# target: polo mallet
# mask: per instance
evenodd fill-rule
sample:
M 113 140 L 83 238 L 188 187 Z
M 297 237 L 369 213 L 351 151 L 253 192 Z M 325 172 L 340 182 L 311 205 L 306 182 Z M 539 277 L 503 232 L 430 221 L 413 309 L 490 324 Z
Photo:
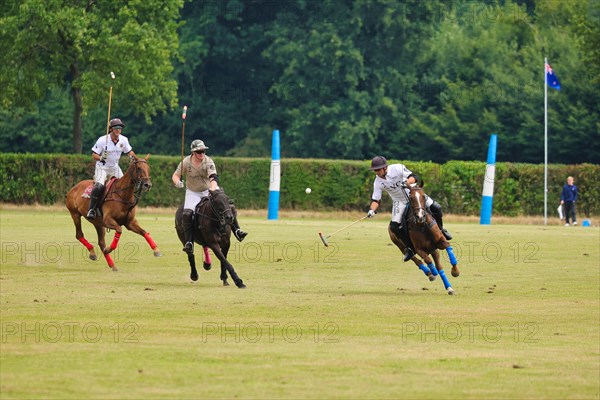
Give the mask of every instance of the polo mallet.
M 185 123 L 187 111 L 187 106 L 184 105 L 183 109 L 182 118 L 182 128 L 181 149 L 181 170 L 182 168 L 181 175 L 181 179 L 183 179 L 184 173 L 183 163 L 184 157 L 184 137 Z
M 109 93 L 108 112 L 106 130 L 106 132 L 105 151 L 107 151 L 108 140 L 110 124 L 111 107 L 112 97 L 112 84 L 115 78 L 115 74 L 111 71 L 110 73 L 111 77 L 111 81 Z
M 336 231 L 331 234 L 326 236 L 321 232 L 319 232 L 319 236 L 325 247 L 329 247 L 327 240 L 336 234 L 346 229 L 363 220 L 369 216 L 365 216 L 361 218 L 342 228 Z
M 109 93 L 108 112 L 107 118 L 106 133 L 106 146 L 107 148 L 108 139 L 110 124 L 111 107 L 112 97 L 112 84 L 115 78 L 115 74 L 111 71 L 110 73 L 111 77 L 111 81 Z

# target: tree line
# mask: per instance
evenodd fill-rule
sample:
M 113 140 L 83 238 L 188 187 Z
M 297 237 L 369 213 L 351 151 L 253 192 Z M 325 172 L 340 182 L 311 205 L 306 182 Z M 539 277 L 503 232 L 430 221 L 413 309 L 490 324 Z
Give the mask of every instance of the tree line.
M 542 163 L 544 156 L 544 56 L 548 59 L 561 83 L 561 90 L 548 89 L 549 162 L 569 164 L 598 161 L 600 154 L 599 128 L 600 80 L 600 8 L 595 1 L 497 0 L 405 0 L 284 0 L 150 0 L 143 2 L 40 2 L 36 0 L 8 1 L 0 21 L 0 49 L 5 57 L 0 67 L 1 101 L 0 128 L 10 139 L 1 141 L 0 152 L 88 152 L 97 137 L 105 133 L 109 90 L 112 85 L 111 114 L 124 120 L 126 134 L 137 151 L 170 155 L 181 153 L 182 107 L 188 105 L 185 149 L 194 138 L 205 139 L 213 154 L 246 157 L 269 156 L 272 129 L 282 132 L 282 157 L 366 159 L 380 153 L 391 158 L 443 162 L 450 160 L 485 160 L 489 134 L 498 133 L 498 161 Z

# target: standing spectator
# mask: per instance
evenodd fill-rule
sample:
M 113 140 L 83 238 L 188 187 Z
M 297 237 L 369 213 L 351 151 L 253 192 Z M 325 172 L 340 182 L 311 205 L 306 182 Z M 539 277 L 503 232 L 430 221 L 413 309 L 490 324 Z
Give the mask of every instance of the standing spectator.
M 572 225 L 577 225 L 576 218 L 576 210 L 575 203 L 577 199 L 578 195 L 578 191 L 576 185 L 574 185 L 574 180 L 572 176 L 568 176 L 566 183 L 563 187 L 560 198 L 561 204 L 564 208 L 565 226 L 569 226 L 569 220 L 571 217 Z

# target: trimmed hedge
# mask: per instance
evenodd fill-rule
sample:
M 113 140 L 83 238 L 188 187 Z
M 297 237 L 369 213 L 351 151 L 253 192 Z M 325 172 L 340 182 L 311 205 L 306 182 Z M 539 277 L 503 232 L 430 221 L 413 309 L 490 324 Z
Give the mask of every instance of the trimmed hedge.
M 280 204 L 281 209 L 314 210 L 366 210 L 370 201 L 374 176 L 367 161 L 284 159 L 281 163 L 282 178 Z M 64 196 L 76 182 L 93 177 L 94 164 L 88 155 L 28 154 L 0 153 L 0 201 L 19 204 L 52 204 L 64 202 Z M 484 162 L 452 161 L 442 165 L 429 162 L 415 162 L 405 161 L 405 165 L 424 179 L 426 192 L 438 201 L 449 214 L 478 215 L 486 166 Z M 544 165 L 505 163 L 497 163 L 493 206 L 495 215 L 543 215 L 544 199 Z M 268 207 L 270 159 L 213 157 L 217 165 L 221 185 L 240 209 L 264 209 Z M 549 215 L 554 215 L 562 188 L 568 175 L 574 176 L 580 195 L 577 207 L 579 215 L 600 215 L 600 166 L 595 164 L 575 165 L 548 165 L 548 199 Z M 141 206 L 178 206 L 183 200 L 183 191 L 172 187 L 171 176 L 180 159 L 175 156 L 151 156 L 149 160 L 153 184 L 152 190 L 143 196 Z M 383 206 L 389 209 L 389 196 L 384 196 Z M 121 158 L 123 172 L 127 167 L 127 157 Z M 308 187 L 313 189 L 309 196 L 303 191 Z

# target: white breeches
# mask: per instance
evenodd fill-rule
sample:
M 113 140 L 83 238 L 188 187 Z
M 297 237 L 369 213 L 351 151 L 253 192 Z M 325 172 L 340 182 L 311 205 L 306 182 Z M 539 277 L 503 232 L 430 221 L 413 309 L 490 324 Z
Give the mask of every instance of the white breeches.
M 184 209 L 189 209 L 193 211 L 195 211 L 196 206 L 200 201 L 202 198 L 207 197 L 209 193 L 208 189 L 204 191 L 200 192 L 195 192 L 188 189 L 186 189 L 186 192 L 184 205 Z
M 100 166 L 96 166 L 94 178 L 94 181 L 103 185 L 105 185 L 108 178 L 113 176 L 120 179 L 123 175 L 121 168 L 117 165 L 116 165 L 112 167 Z

